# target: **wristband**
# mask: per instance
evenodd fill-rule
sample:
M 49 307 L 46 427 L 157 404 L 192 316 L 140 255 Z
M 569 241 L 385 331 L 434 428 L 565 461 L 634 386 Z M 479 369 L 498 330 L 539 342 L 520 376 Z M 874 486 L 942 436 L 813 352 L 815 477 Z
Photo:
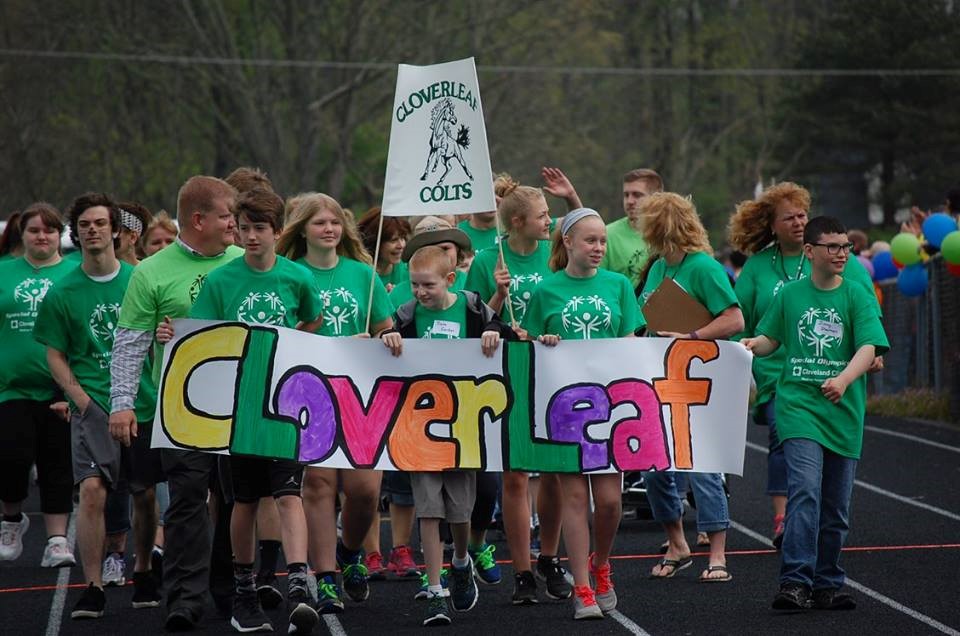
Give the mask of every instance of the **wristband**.
M 696 330 L 695 330 L 688 334 L 689 339 L 700 339 Z

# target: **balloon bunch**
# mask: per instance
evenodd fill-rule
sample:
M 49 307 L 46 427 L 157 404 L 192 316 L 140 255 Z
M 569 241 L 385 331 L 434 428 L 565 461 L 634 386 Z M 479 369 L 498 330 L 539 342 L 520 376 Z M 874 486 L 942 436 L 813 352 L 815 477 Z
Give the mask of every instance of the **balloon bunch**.
M 928 284 L 928 277 L 924 263 L 927 257 L 927 252 L 940 251 L 950 273 L 960 277 L 960 233 L 956 220 L 948 214 L 938 213 L 927 217 L 921 225 L 925 244 L 915 235 L 909 232 L 901 232 L 890 241 L 890 251 L 875 254 L 872 261 L 874 280 L 884 280 L 896 277 L 898 287 L 905 296 L 919 296 L 926 292 Z

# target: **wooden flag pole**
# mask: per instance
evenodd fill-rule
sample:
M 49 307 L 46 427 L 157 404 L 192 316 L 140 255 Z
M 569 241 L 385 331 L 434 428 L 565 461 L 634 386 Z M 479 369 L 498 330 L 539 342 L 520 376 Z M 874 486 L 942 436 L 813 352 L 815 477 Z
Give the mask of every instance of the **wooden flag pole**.
M 372 308 L 373 297 L 376 278 L 378 276 L 377 267 L 383 227 L 383 214 L 381 210 L 380 215 L 375 249 L 373 257 L 373 274 L 368 295 L 368 301 L 364 333 L 369 333 Z
M 499 258 L 498 265 L 502 265 L 506 269 L 505 259 L 503 249 L 503 231 L 500 222 L 499 214 L 495 214 L 497 233 L 497 243 L 499 251 Z M 515 318 L 514 311 L 511 300 L 509 286 L 508 286 L 506 294 L 506 300 L 511 326 L 514 329 L 519 328 Z

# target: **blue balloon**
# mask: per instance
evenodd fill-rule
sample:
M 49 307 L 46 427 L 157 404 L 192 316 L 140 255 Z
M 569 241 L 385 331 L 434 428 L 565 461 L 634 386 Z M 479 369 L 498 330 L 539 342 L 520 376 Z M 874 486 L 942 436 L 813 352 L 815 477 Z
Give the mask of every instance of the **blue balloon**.
M 897 285 L 900 291 L 906 296 L 911 297 L 920 296 L 924 294 L 928 286 L 928 278 L 926 270 L 923 264 L 916 264 L 904 268 L 900 273 L 897 279 Z
M 937 213 L 929 216 L 922 224 L 922 229 L 925 240 L 931 245 L 939 249 L 944 238 L 950 233 L 958 229 L 957 223 L 950 215 L 943 213 Z
M 872 261 L 874 268 L 874 280 L 881 281 L 898 277 L 898 270 L 893 261 L 892 253 L 885 251 L 874 255 Z

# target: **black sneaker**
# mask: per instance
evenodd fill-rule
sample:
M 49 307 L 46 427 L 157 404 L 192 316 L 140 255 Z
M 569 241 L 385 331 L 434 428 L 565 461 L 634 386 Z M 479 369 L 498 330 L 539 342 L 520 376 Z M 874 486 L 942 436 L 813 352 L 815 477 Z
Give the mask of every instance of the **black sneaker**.
M 230 623 L 236 631 L 243 633 L 266 631 L 273 631 L 272 625 L 263 610 L 256 594 L 252 593 L 245 593 L 234 596 L 232 614 Z
M 857 605 L 856 601 L 851 595 L 839 592 L 839 590 L 831 588 L 814 590 L 812 597 L 812 605 L 814 609 L 823 610 L 851 610 L 856 609 Z
M 473 562 L 468 558 L 468 562 L 466 566 L 462 567 L 451 566 L 450 571 L 450 576 L 449 580 L 451 605 L 455 611 L 465 612 L 470 610 L 476 605 L 478 597 L 478 591 L 474 573 Z
M 155 579 L 152 572 L 134 572 L 133 576 L 134 588 L 134 592 L 132 600 L 132 607 L 136 609 L 159 607 L 161 600 L 161 596 L 158 592 Z
M 811 592 L 809 587 L 802 583 L 790 582 L 782 584 L 772 603 L 772 608 L 777 610 L 790 611 L 802 611 L 810 608 L 811 604 Z
M 542 555 L 537 558 L 535 570 L 535 575 L 540 581 L 545 582 L 546 593 L 549 598 L 556 600 L 570 599 L 572 592 L 572 587 L 566 578 L 566 570 L 560 565 L 558 557 L 549 557 Z
M 267 572 L 259 572 L 256 577 L 256 586 L 257 596 L 262 608 L 271 610 L 280 606 L 284 599 L 282 594 L 279 589 L 278 581 L 275 573 Z
M 288 634 L 309 634 L 319 620 L 318 614 L 311 605 L 311 599 L 308 590 L 300 585 L 288 586 L 287 607 L 289 618 Z
M 517 605 L 530 605 L 538 603 L 537 594 L 537 586 L 535 578 L 532 572 L 528 571 L 523 571 L 514 575 L 514 590 L 512 598 L 512 604 Z
M 180 607 L 170 611 L 165 621 L 164 627 L 166 632 L 182 632 L 193 631 L 196 627 L 197 620 L 191 612 L 185 608 Z
M 71 613 L 71 619 L 84 619 L 99 618 L 103 616 L 105 607 L 105 595 L 103 589 L 97 587 L 92 583 L 90 583 L 74 607 Z
M 316 609 L 319 614 L 329 614 L 342 613 L 344 610 L 344 606 L 341 596 L 341 591 L 334 576 L 317 577 L 317 598 Z
M 368 599 L 369 595 L 368 574 L 367 568 L 362 561 L 362 553 L 357 553 L 356 561 L 352 563 L 338 563 L 341 569 L 343 584 L 343 590 L 352 601 L 356 602 L 362 602 Z
M 427 610 L 422 625 L 427 626 L 441 626 L 448 625 L 452 622 L 445 596 L 439 595 L 434 595 L 427 598 Z

